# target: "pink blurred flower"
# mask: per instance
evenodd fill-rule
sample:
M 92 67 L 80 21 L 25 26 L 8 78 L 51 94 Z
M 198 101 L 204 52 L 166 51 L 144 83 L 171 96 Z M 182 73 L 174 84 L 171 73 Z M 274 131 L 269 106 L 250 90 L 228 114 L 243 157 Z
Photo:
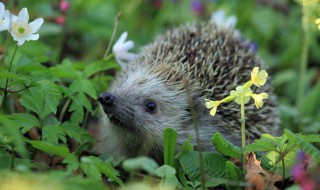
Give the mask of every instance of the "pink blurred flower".
M 55 18 L 55 22 L 60 25 L 64 25 L 65 23 L 66 17 L 64 16 L 59 16 Z
M 301 185 L 301 190 L 315 190 L 316 188 L 316 183 L 314 181 L 310 180 L 308 180 L 304 181 Z
M 59 8 L 62 13 L 63 13 L 67 12 L 70 7 L 70 3 L 68 1 L 64 0 L 60 0 L 59 4 Z
M 296 182 L 301 183 L 306 179 L 307 175 L 306 171 L 303 169 L 302 165 L 298 164 L 297 164 L 295 165 L 294 165 L 291 172 L 292 172 L 292 176 Z

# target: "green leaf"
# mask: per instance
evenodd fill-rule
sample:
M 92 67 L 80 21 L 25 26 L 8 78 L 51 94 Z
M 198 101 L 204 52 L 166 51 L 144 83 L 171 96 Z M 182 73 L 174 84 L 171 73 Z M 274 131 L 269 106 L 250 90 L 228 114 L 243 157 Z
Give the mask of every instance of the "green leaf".
M 212 144 L 215 146 L 216 150 L 224 155 L 229 156 L 233 158 L 242 158 L 242 151 L 240 147 L 238 147 L 227 140 L 218 132 L 216 132 L 212 138 Z
M 240 181 L 244 180 L 243 179 L 241 170 L 235 165 L 232 162 L 228 161 L 227 160 L 225 169 L 226 173 L 226 178 L 230 180 L 235 182 Z M 230 189 L 240 189 L 240 190 L 243 188 L 239 187 L 232 186 L 227 183 L 227 188 Z
M 32 145 L 35 148 L 54 155 L 60 156 L 64 158 L 66 158 L 70 153 L 68 148 L 64 146 L 60 145 L 53 144 L 45 141 L 27 140 L 27 138 L 25 141 Z
M 175 176 L 176 172 L 176 170 L 170 166 L 168 165 L 164 165 L 156 169 L 156 175 L 162 178 L 165 177 L 171 177 Z
M 16 151 L 23 157 L 27 157 L 28 155 L 28 153 L 26 149 L 25 142 L 23 141 L 23 137 L 20 130 L 21 127 L 19 123 L 15 120 L 6 115 L 1 115 L 0 113 L 0 137 L 3 137 L 0 140 L 0 145 L 1 145 L 4 136 L 5 137 L 7 137 L 11 139 L 8 143 L 4 143 L 11 148 L 12 144 L 15 148 L 15 152 Z M 8 145 L 9 143 L 10 145 L 10 146 Z
M 123 162 L 123 167 L 126 171 L 131 172 L 136 171 L 141 169 L 149 173 L 154 175 L 155 173 L 156 168 L 158 168 L 158 164 L 153 159 L 146 157 L 143 156 L 141 157 L 130 159 L 128 159 Z
M 164 165 L 156 169 L 156 175 L 162 178 L 162 183 L 167 184 L 169 186 L 174 187 L 178 186 L 179 190 L 180 188 L 181 190 L 182 186 L 177 178 L 175 174 L 176 174 L 176 170 L 172 167 L 168 165 Z
M 80 72 L 77 71 L 72 65 L 71 61 L 66 59 L 62 61 L 63 62 L 55 67 L 51 67 L 50 69 L 51 75 L 55 76 L 59 78 L 77 79 L 78 78 L 79 80 L 80 76 Z
M 101 178 L 101 174 L 99 170 L 92 160 L 88 157 L 82 157 L 81 159 L 81 163 L 80 165 L 84 173 L 90 178 L 96 181 L 100 181 L 102 180 Z
M 190 135 L 187 140 L 181 147 L 181 154 L 182 154 L 194 151 L 194 146 L 191 142 L 192 138 L 192 135 Z
M 43 139 L 49 142 L 54 144 L 58 144 L 59 139 L 64 143 L 66 143 L 67 139 L 66 140 L 66 135 L 64 131 L 61 126 L 53 125 L 47 125 L 49 126 L 44 126 L 42 130 L 42 135 Z
M 1 80 L 6 79 L 15 79 L 19 78 L 18 75 L 15 74 L 11 72 L 1 71 L 0 74 L 0 78 Z
M 87 94 L 94 99 L 97 99 L 97 96 L 95 88 L 93 86 L 89 80 L 85 79 L 80 79 L 82 80 L 77 80 L 73 81 L 73 82 L 70 86 L 70 88 L 72 92 L 85 93 Z
M 245 152 L 256 151 L 278 151 L 277 147 L 276 146 L 276 142 L 271 142 L 271 140 L 267 138 L 260 138 L 262 139 L 258 139 L 254 141 L 254 142 L 250 144 L 245 147 Z
M 77 170 L 80 166 L 80 164 L 78 160 L 77 156 L 72 153 L 69 154 L 69 155 L 64 158 L 63 163 L 66 163 L 67 165 L 67 172 L 71 174 L 73 172 Z
M 309 155 L 315 159 L 315 161 L 320 162 L 320 152 L 317 148 L 307 141 L 300 136 L 293 133 L 290 130 L 286 129 L 284 131 L 287 136 L 291 142 L 289 142 L 297 145 Z
M 225 177 L 225 167 L 227 159 L 218 154 L 206 152 L 202 152 L 204 167 L 205 174 L 211 177 L 221 177 L 221 178 Z M 181 165 L 183 170 L 188 176 L 191 181 L 196 181 L 196 180 L 200 181 L 200 172 L 199 153 L 197 152 L 192 152 L 185 154 L 181 155 L 179 161 Z
M 45 91 L 40 87 L 33 87 L 22 93 L 22 96 L 20 100 L 21 104 L 32 111 L 36 113 L 40 118 L 42 120 L 48 115 L 51 113 L 56 113 L 58 104 L 59 104 L 59 93 L 55 94 L 55 90 L 53 94 L 52 91 Z
M 171 128 L 166 128 L 164 131 L 164 163 L 167 165 L 174 167 L 174 161 L 175 149 L 177 134 L 176 130 L 175 130 Z
M 30 114 L 24 113 L 14 113 L 10 115 L 9 114 L 8 118 L 11 119 L 15 120 L 22 128 L 21 127 L 21 131 L 23 134 L 30 130 L 31 128 L 36 127 L 40 127 L 40 123 L 38 119 L 34 116 Z
M 93 162 L 99 170 L 102 173 L 116 182 L 117 184 L 122 185 L 124 185 L 123 184 L 122 180 L 117 176 L 119 176 L 119 172 L 115 169 L 108 163 L 107 162 L 103 162 L 102 160 L 98 158 L 93 156 L 89 156 L 88 158 L 93 161 Z
M 83 78 L 88 78 L 97 73 L 98 72 L 104 71 L 110 69 L 115 68 L 119 65 L 115 62 L 107 61 L 109 62 L 107 62 L 103 60 L 100 60 L 86 66 L 83 72 Z

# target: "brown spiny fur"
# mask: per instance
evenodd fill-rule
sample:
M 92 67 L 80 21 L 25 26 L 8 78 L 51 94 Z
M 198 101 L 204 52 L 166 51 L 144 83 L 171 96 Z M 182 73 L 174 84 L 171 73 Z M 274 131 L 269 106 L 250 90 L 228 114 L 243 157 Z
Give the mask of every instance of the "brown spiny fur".
M 136 59 L 129 63 L 125 69 L 118 74 L 109 91 L 115 95 L 116 100 L 112 115 L 122 122 L 115 124 L 110 122 L 106 114 L 102 113 L 102 125 L 100 139 L 97 148 L 100 153 L 106 151 L 117 156 L 134 156 L 145 154 L 155 157 L 159 161 L 162 157 L 163 131 L 165 127 L 174 127 L 178 132 L 178 148 L 191 134 L 195 140 L 194 126 L 190 110 L 193 109 L 199 127 L 203 150 L 214 150 L 210 139 L 217 130 L 228 139 L 237 145 L 241 145 L 240 124 L 240 105 L 233 103 L 228 103 L 220 105 L 215 116 L 210 116 L 204 105 L 204 99 L 219 100 L 229 95 L 229 92 L 250 79 L 250 73 L 255 66 L 265 69 L 260 59 L 249 47 L 249 42 L 242 38 L 238 32 L 211 24 L 189 24 L 170 30 L 153 43 L 143 48 Z M 269 96 L 262 108 L 257 109 L 252 100 L 245 106 L 247 135 L 251 141 L 265 133 L 275 134 L 278 128 L 279 121 L 276 106 L 276 101 L 271 86 L 269 82 L 261 88 L 252 87 L 254 92 L 268 92 Z M 157 112 L 150 114 L 143 111 L 144 100 L 151 100 L 157 103 Z M 190 97 L 194 107 L 190 108 Z

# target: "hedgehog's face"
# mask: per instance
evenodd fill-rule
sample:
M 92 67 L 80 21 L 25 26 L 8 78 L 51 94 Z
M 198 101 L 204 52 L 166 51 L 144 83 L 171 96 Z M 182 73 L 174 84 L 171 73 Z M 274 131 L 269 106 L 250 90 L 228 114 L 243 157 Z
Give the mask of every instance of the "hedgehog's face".
M 140 134 L 144 133 L 149 134 L 158 133 L 167 127 L 179 127 L 185 122 L 188 117 L 188 102 L 185 94 L 174 89 L 175 88 L 170 89 L 166 84 L 155 76 L 142 70 L 131 72 L 129 76 L 123 77 L 122 75 L 123 80 L 117 85 L 112 88 L 110 92 L 101 93 L 99 100 L 105 113 L 112 124 L 117 128 L 125 130 L 130 130 L 132 133 L 137 132 Z

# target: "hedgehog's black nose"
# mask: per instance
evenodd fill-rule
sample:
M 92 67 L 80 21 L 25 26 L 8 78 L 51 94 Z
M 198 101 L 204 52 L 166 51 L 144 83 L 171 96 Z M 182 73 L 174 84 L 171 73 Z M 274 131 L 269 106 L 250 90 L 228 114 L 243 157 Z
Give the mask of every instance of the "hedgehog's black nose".
M 114 101 L 114 96 L 113 94 L 108 92 L 103 92 L 105 93 L 101 93 L 98 99 L 98 100 L 103 106 L 107 106 L 108 107 L 112 106 L 112 105 Z

